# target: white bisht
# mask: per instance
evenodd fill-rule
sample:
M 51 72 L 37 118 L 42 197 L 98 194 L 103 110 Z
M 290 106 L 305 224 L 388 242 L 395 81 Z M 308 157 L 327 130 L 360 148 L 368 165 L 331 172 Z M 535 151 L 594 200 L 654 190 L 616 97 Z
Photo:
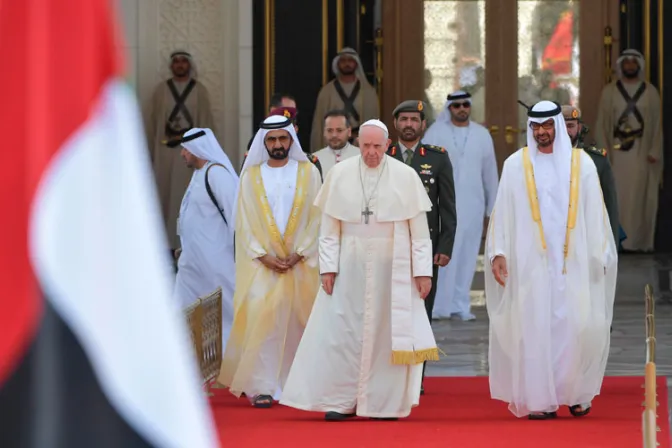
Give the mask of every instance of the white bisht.
M 540 174 L 535 178 L 540 158 L 532 132 L 528 127 L 528 148 L 520 149 L 506 160 L 487 235 L 486 256 L 490 263 L 499 254 L 507 260 L 508 276 L 505 287 L 498 285 L 490 268 L 485 269 L 487 305 L 490 322 L 490 389 L 493 398 L 507 402 L 512 413 L 519 417 L 535 412 L 552 412 L 562 405 L 588 404 L 599 393 L 609 352 L 617 267 L 617 253 L 595 166 L 589 156 L 568 144 L 562 115 L 554 115 L 556 134 L 553 156 L 555 208 L 550 207 L 547 190 L 538 195 L 537 190 L 544 180 Z M 547 116 L 529 119 L 540 123 L 551 118 Z M 555 103 L 541 102 L 541 109 Z

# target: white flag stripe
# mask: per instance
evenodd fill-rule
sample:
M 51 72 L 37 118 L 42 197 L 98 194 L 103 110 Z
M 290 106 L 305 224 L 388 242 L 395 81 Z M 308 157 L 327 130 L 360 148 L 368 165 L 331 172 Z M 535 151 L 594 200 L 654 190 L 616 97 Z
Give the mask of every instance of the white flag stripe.
M 126 85 L 113 81 L 103 90 L 99 104 L 93 105 L 89 119 L 66 143 L 45 174 L 34 204 L 31 226 L 31 253 L 35 271 L 46 295 L 77 337 L 92 363 L 99 381 L 111 403 L 133 428 L 155 446 L 188 448 L 213 447 L 217 444 L 211 413 L 200 389 L 200 380 L 182 313 L 171 300 L 172 278 L 156 194 L 138 108 L 132 93 Z

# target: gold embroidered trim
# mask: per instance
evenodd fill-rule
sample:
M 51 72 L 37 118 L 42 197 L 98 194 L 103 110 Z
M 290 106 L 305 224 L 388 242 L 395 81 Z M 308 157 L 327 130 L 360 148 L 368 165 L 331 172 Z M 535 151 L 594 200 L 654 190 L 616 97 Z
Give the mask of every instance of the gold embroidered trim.
M 568 209 L 567 222 L 564 250 L 563 274 L 566 274 L 566 261 L 568 257 L 569 251 L 571 232 L 575 227 L 577 218 L 581 167 L 581 149 L 575 148 L 572 151 L 570 182 L 570 196 Z M 541 236 L 542 247 L 546 250 L 546 244 L 541 219 L 535 180 L 528 147 L 523 147 L 523 161 L 526 181 L 526 185 L 533 219 L 537 224 L 539 228 Z
M 528 147 L 523 147 L 523 161 L 526 185 L 533 220 L 536 222 L 539 229 L 542 248 L 546 250 L 546 244 L 540 212 L 538 197 L 533 168 L 530 157 Z
M 581 166 L 581 149 L 574 148 L 572 152 L 570 183 L 570 195 L 568 211 L 566 234 L 565 238 L 564 251 L 563 274 L 566 274 L 566 261 L 568 257 L 570 244 L 571 232 L 575 227 L 577 218 L 580 180 Z
M 426 361 L 439 361 L 439 349 L 435 347 L 433 348 L 420 350 L 406 351 L 392 351 L 392 363 L 395 365 L 415 365 L 420 364 Z
M 252 179 L 255 196 L 258 206 L 264 215 L 271 238 L 271 243 L 274 247 L 275 253 L 280 256 L 285 257 L 290 255 L 286 242 L 293 240 L 293 238 L 298 226 L 298 222 L 303 208 L 308 190 L 307 185 L 309 178 L 310 169 L 309 162 L 301 162 L 298 167 L 296 189 L 292 207 L 284 237 L 281 235 L 276 223 L 267 197 L 261 174 L 261 170 L 259 164 L 250 168 L 250 175 Z

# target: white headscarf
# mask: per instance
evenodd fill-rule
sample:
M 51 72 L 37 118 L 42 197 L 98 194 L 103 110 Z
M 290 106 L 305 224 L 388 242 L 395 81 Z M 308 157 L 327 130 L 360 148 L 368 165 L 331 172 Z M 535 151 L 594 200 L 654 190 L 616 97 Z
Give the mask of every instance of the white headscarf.
M 553 119 L 555 126 L 555 139 L 553 143 L 553 162 L 560 184 L 558 188 L 562 195 L 561 200 L 561 205 L 564 211 L 568 209 L 569 203 L 572 148 L 571 140 L 567 131 L 565 122 L 561 108 L 558 104 L 550 101 L 542 101 L 537 103 L 528 111 L 527 130 L 527 143 L 529 150 L 530 159 L 533 165 L 535 164 L 535 159 L 538 153 L 537 143 L 534 137 L 530 124 L 537 123 L 541 124 L 550 119 Z M 529 114 L 548 112 L 556 111 L 558 112 L 550 117 L 548 113 L 543 117 L 530 117 Z
M 360 82 L 369 84 L 368 80 L 363 69 L 361 61 L 357 52 L 353 49 L 349 47 L 344 47 L 334 58 L 332 61 L 332 70 L 335 76 L 339 76 L 340 72 L 338 68 L 338 62 L 342 56 L 347 56 L 353 58 L 357 63 L 357 67 L 355 72 L 356 77 L 360 80 Z
M 624 60 L 628 59 L 632 59 L 636 60 L 638 64 L 640 69 L 638 74 L 639 80 L 644 80 L 645 76 L 645 61 L 643 55 L 638 51 L 634 49 L 625 49 L 621 54 L 617 61 L 617 65 L 616 69 L 618 77 L 621 78 L 623 77 L 622 68 L 622 64 Z
M 265 143 L 266 134 L 274 130 L 284 130 L 288 132 L 292 139 L 292 143 L 290 147 L 288 157 L 299 162 L 305 162 L 309 161 L 300 144 L 293 124 L 288 118 L 283 116 L 274 115 L 266 118 L 262 123 L 253 140 L 243 167 L 241 171 L 241 175 L 248 167 L 262 164 L 270 159 Z M 271 128 L 264 128 L 266 126 Z
M 192 56 L 190 53 L 184 50 L 177 50 L 172 52 L 170 56 L 169 69 L 172 64 L 174 58 L 179 57 L 185 57 L 189 61 L 190 65 L 190 77 L 196 79 L 197 75 L 196 65 Z
M 450 105 L 455 101 L 460 101 L 467 100 L 471 98 L 471 94 L 462 90 L 459 90 L 452 93 L 447 96 L 447 100 L 443 108 L 439 114 L 436 118 L 435 123 L 451 124 L 451 117 L 449 109 Z
M 200 159 L 223 165 L 237 180 L 238 176 L 230 160 L 217 141 L 211 129 L 205 128 L 192 128 L 183 134 L 183 139 L 200 132 L 206 132 L 203 136 L 187 141 L 180 143 L 184 148 L 192 154 Z

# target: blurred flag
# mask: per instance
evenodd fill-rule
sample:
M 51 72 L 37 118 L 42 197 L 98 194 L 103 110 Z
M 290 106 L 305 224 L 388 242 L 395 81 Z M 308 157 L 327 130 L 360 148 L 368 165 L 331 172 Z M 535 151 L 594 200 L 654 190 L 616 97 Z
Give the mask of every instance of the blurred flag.
M 572 70 L 572 55 L 574 39 L 573 32 L 573 10 L 568 10 L 562 14 L 548 43 L 543 52 L 542 59 L 542 69 L 551 71 L 556 75 L 564 75 L 571 74 Z
M 0 390 L 0 447 L 70 448 L 89 447 L 176 447 L 193 448 L 217 446 L 212 417 L 200 387 L 199 376 L 181 312 L 170 303 L 171 273 L 138 107 L 123 79 L 110 0 L 1 0 L 0 5 L 0 46 L 5 62 L 0 77 L 3 86 L 2 111 L 4 159 L 0 165 L 0 203 L 3 209 L 0 230 Z

